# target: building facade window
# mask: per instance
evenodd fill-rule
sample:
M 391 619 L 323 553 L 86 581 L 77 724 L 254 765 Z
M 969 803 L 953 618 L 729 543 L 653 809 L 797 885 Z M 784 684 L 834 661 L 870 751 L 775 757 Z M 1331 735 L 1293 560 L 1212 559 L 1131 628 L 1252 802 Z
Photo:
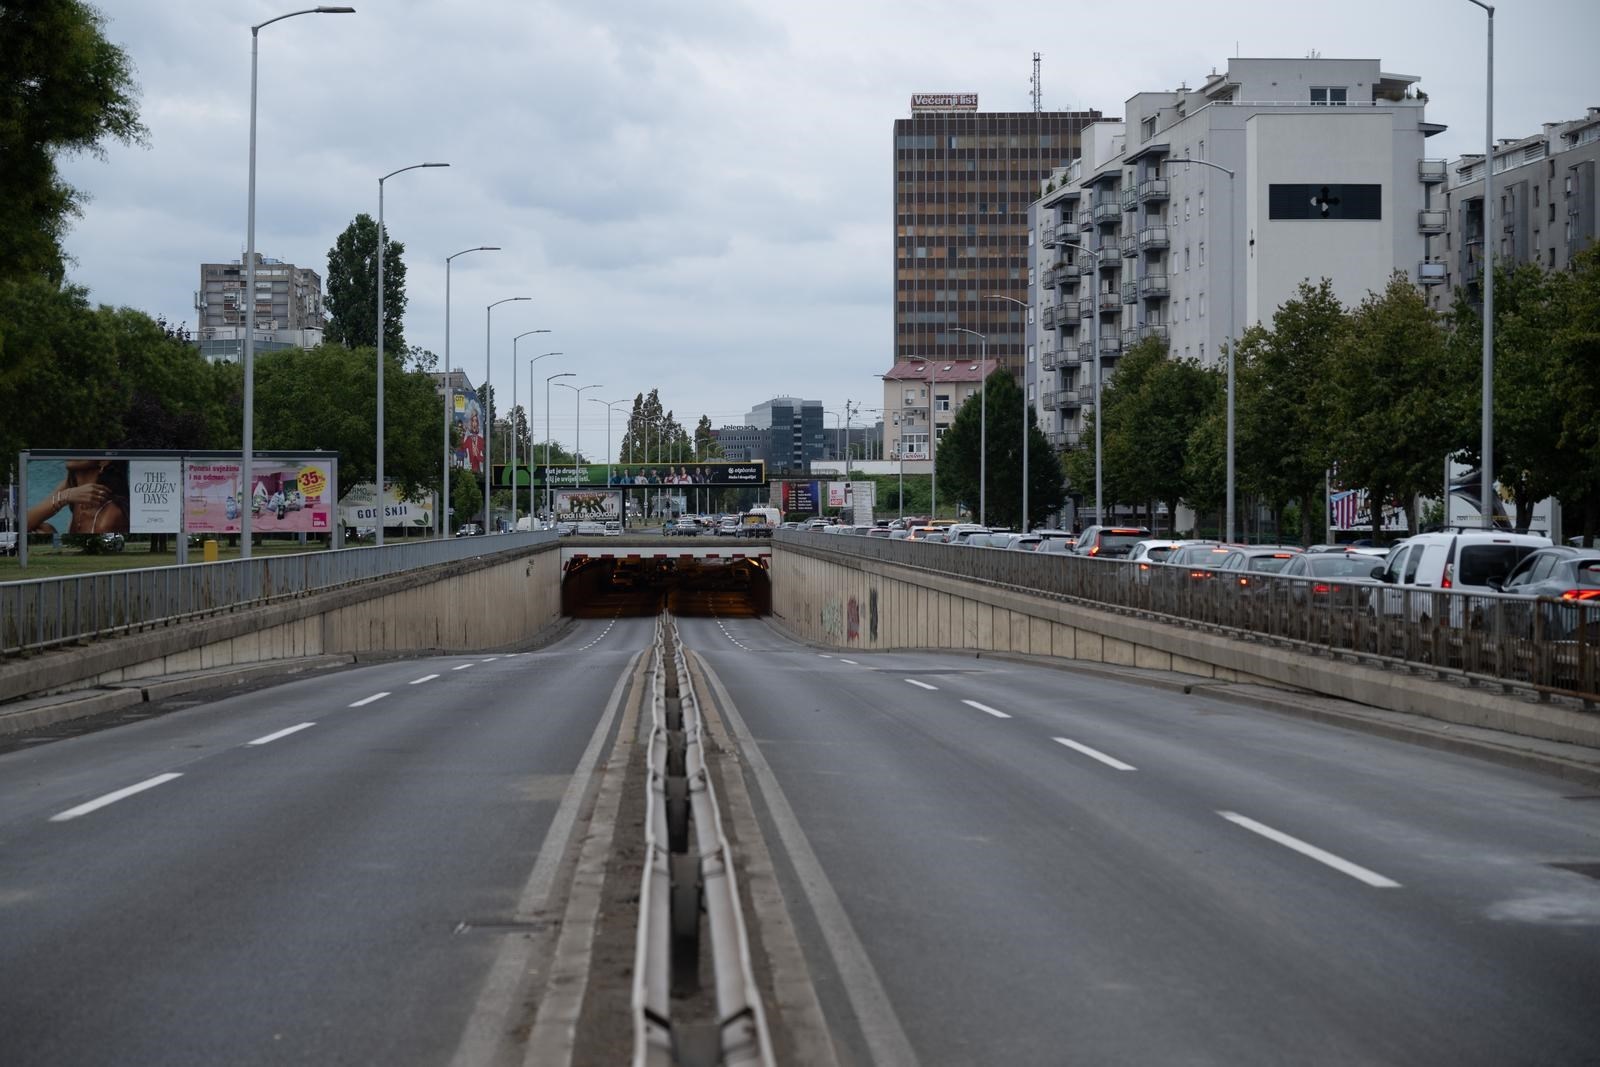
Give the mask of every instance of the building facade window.
M 1198 265 L 1203 268 L 1206 263 L 1205 241 L 1201 241 L 1198 245 Z
M 1311 90 L 1311 101 L 1312 105 L 1333 106 L 1338 106 L 1347 104 L 1347 87 L 1313 86 Z

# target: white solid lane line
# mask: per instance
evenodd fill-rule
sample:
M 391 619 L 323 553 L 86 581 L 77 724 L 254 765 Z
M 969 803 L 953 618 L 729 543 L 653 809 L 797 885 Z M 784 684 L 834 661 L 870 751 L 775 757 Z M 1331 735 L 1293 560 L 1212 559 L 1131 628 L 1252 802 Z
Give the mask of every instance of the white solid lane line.
M 857 661 L 846 659 L 841 658 L 838 662 L 844 663 L 850 665 L 860 665 Z
M 1310 844 L 1244 816 L 1229 811 L 1218 811 L 1219 815 L 1231 822 L 1332 868 L 1375 888 L 1398 888 L 1401 884 L 1390 879 Z
M 439 674 L 435 673 L 433 674 L 429 674 L 411 681 L 408 684 L 412 685 L 421 684 L 439 677 Z
M 472 662 L 468 662 L 456 666 L 450 669 L 457 671 L 469 668 L 474 665 Z
M 359 707 L 375 702 L 389 695 L 389 692 L 380 692 L 347 705 L 352 708 Z
M 821 658 L 829 659 L 834 658 L 830 654 L 817 654 Z
M 1056 737 L 1052 739 L 1060 744 L 1075 750 L 1120 771 L 1133 771 L 1137 768 L 1105 754 L 1091 747 L 1063 737 Z
M 907 678 L 903 680 L 912 685 L 927 690 L 938 690 L 937 686 L 914 679 Z
M 92 812 L 128 797 L 181 777 L 181 773 L 165 773 L 105 795 L 52 816 L 50 822 L 64 822 Z
M 1007 719 L 1012 717 L 1008 714 L 979 702 L 972 700 L 965 699 L 961 702 L 968 706 L 986 713 L 997 718 Z
M 249 746 L 261 746 L 306 729 L 315 725 L 315 722 L 306 722 L 266 735 L 248 742 Z

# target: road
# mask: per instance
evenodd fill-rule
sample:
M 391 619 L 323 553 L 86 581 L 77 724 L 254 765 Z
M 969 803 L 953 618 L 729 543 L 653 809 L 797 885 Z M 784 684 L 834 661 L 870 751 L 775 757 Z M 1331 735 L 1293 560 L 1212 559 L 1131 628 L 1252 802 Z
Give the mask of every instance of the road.
M 536 653 L 401 660 L 339 671 L 196 704 L 149 720 L 0 755 L 0 1060 L 6 1064 L 446 1064 L 460 1051 L 469 1018 L 482 1009 L 486 976 L 525 916 L 553 824 L 622 675 L 651 633 L 651 619 L 578 621 L 561 641 Z
M 682 619 L 679 631 L 720 679 L 755 745 L 744 754 L 758 810 L 842 1063 L 1487 1064 L 1600 1063 L 1600 796 L 1560 781 L 1253 708 L 1100 675 L 948 653 L 829 654 L 788 641 L 761 619 Z

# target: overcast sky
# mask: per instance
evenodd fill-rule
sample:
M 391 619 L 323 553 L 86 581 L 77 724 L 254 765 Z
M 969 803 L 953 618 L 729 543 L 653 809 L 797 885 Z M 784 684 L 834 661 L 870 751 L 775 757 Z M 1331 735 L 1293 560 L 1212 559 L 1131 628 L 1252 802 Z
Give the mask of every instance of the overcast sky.
M 454 261 L 452 359 L 479 382 L 485 371 L 485 305 L 506 296 L 534 298 L 495 309 L 493 378 L 503 404 L 510 387 L 513 334 L 550 328 L 521 342 L 520 400 L 527 404 L 527 356 L 563 351 L 541 362 L 532 418 L 542 437 L 544 374 L 573 370 L 607 402 L 657 386 L 682 421 L 740 422 L 749 406 L 779 394 L 876 406 L 892 355 L 892 126 L 916 91 L 978 91 L 983 110 L 1028 110 L 1031 53 L 1043 53 L 1044 107 L 1121 113 L 1133 92 L 1197 86 L 1230 56 L 1379 57 L 1386 71 L 1420 75 L 1430 118 L 1451 128 L 1430 141 L 1429 156 L 1454 158 L 1483 145 L 1485 15 L 1467 0 L 1398 0 L 1082 3 L 653 0 L 354 0 L 356 15 L 310 15 L 274 24 L 261 32 L 257 249 L 325 274 L 327 250 L 357 212 L 377 213 L 377 177 L 417 161 L 449 161 L 452 169 L 409 172 L 386 183 L 386 225 L 407 250 L 407 339 L 444 355 L 444 256 L 483 243 L 505 248 Z M 63 172 L 90 200 L 67 238 L 72 277 L 101 302 L 135 307 L 192 325 L 199 263 L 240 257 L 245 246 L 251 24 L 296 8 L 294 3 L 102 0 L 108 35 L 133 58 L 151 145 L 66 160 Z M 1600 104 L 1594 52 L 1600 13 L 1596 0 L 1503 0 L 1496 13 L 1496 133 L 1517 137 Z M 553 435 L 571 442 L 574 394 L 557 389 Z M 595 451 L 606 410 L 584 403 L 585 452 Z

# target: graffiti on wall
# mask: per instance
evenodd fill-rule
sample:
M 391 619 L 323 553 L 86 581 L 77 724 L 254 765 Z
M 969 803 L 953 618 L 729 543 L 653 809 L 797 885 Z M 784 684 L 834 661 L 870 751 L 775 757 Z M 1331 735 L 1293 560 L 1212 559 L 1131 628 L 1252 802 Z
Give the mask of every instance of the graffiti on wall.
M 847 603 L 847 636 L 849 640 L 854 641 L 858 640 L 860 636 L 860 610 L 858 600 L 854 597 L 850 597 Z
M 841 638 L 843 633 L 843 612 L 837 599 L 829 598 L 822 606 L 820 614 L 821 629 L 825 635 L 836 639 Z

